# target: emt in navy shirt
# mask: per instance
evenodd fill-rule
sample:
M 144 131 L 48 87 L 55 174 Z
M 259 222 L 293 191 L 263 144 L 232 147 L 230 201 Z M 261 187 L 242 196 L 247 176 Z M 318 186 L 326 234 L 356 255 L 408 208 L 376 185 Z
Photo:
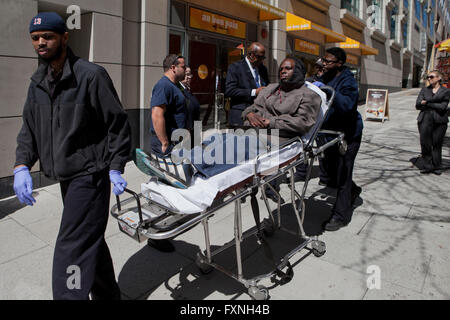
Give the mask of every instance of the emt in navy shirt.
M 157 82 L 152 91 L 151 105 L 151 121 L 150 125 L 151 137 L 151 147 L 153 152 L 162 155 L 170 154 L 173 146 L 170 141 L 172 133 L 177 129 L 182 129 L 186 128 L 186 108 L 185 97 L 176 84 L 185 78 L 185 58 L 172 54 L 166 57 L 163 63 L 164 73 L 163 77 Z

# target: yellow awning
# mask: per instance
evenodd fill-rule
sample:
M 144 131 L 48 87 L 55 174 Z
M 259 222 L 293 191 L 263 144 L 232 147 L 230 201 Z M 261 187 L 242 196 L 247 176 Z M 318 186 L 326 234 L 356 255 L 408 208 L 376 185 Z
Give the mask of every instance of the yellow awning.
M 325 36 L 325 40 L 327 43 L 338 42 L 342 42 L 346 40 L 346 37 L 325 27 L 324 27 L 304 18 L 295 15 L 288 12 L 286 12 L 286 32 L 293 32 L 313 30 L 321 33 Z
M 376 49 L 361 43 L 360 42 L 347 37 L 345 41 L 339 43 L 339 47 L 345 49 L 360 49 L 362 55 L 378 55 L 379 51 Z
M 450 52 L 450 38 L 448 39 L 443 41 L 437 44 L 435 47 L 438 48 L 439 51 L 445 51 Z
M 286 12 L 282 9 L 272 6 L 260 0 L 233 0 L 253 8 L 259 10 L 259 21 L 277 20 L 284 19 L 285 19 L 286 15 Z

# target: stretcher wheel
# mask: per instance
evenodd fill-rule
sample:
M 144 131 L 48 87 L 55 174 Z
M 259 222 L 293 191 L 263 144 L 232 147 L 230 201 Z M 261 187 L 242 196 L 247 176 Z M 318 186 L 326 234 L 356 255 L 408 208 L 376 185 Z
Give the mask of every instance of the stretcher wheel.
M 269 297 L 269 293 L 267 288 L 263 286 L 253 286 L 248 289 L 248 293 L 252 299 L 257 300 L 267 300 Z
M 322 241 L 314 241 L 312 244 L 312 254 L 313 252 L 314 256 L 319 257 L 323 256 L 326 252 L 326 247 L 324 242 Z
M 324 255 L 326 251 L 327 250 L 322 251 L 316 250 L 318 249 L 313 249 L 312 252 L 313 253 L 315 257 L 320 257 Z
M 347 149 L 347 144 L 345 140 L 342 140 L 339 144 L 339 151 L 341 155 L 344 155 L 346 153 Z
M 196 264 L 202 274 L 208 274 L 213 271 L 213 267 L 209 265 L 204 262 L 202 261 L 204 261 L 201 257 L 197 256 L 196 260 Z

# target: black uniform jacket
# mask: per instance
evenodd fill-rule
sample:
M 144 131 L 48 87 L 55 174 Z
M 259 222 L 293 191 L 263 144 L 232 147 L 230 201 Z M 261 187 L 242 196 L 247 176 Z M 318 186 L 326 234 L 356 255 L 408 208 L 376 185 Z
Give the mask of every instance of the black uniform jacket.
M 42 172 L 47 176 L 59 180 L 67 180 L 75 177 L 100 171 L 106 168 L 123 172 L 131 147 L 130 128 L 127 115 L 123 109 L 112 82 L 104 68 L 77 57 L 68 48 L 68 54 L 61 77 L 51 95 L 47 83 L 47 65 L 42 63 L 32 77 L 23 113 L 23 125 L 17 139 L 16 160 L 15 165 L 24 165 L 31 168 L 39 158 Z
M 441 86 L 437 92 L 433 94 L 431 85 L 422 89 L 419 94 L 416 103 L 416 109 L 421 111 L 418 116 L 417 120 L 420 123 L 425 119 L 434 123 L 448 123 L 448 116 L 447 114 L 450 97 L 450 89 Z M 424 105 L 420 104 L 422 100 L 426 100 L 428 102 Z

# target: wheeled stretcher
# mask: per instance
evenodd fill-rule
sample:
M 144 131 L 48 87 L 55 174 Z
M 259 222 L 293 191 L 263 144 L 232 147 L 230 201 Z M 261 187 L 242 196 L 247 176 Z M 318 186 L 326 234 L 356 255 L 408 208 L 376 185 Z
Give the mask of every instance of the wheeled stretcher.
M 121 201 L 117 196 L 117 204 L 112 207 L 111 215 L 118 220 L 120 230 L 139 242 L 149 238 L 155 240 L 170 239 L 202 223 L 205 237 L 205 251 L 197 253 L 196 264 L 204 274 L 214 269 L 220 270 L 244 285 L 253 299 L 263 300 L 268 298 L 268 289 L 258 285 L 259 280 L 276 275 L 288 280 L 294 275 L 289 260 L 302 249 L 310 249 L 316 257 L 323 255 L 326 249 L 325 244 L 318 236 L 306 236 L 303 226 L 305 211 L 305 204 L 304 200 L 314 160 L 322 154 L 324 150 L 337 143 L 345 151 L 344 134 L 337 132 L 319 130 L 334 97 L 334 90 L 329 87 L 318 88 L 308 83 L 308 87 L 318 93 L 323 101 L 317 122 L 305 138 L 295 137 L 277 147 L 269 147 L 267 151 L 259 154 L 251 161 L 247 161 L 207 179 L 195 178 L 187 188 L 178 188 L 155 179 L 141 185 L 141 193 L 137 194 L 130 189 L 124 190 L 133 196 Z M 256 235 L 260 244 L 264 245 L 268 237 L 281 228 L 281 197 L 270 182 L 289 173 L 288 185 L 291 191 L 290 197 L 298 227 L 297 234 L 302 242 L 284 257 L 272 272 L 249 279 L 243 278 L 241 244 L 243 239 L 241 201 L 249 195 L 256 226 L 246 233 L 246 237 Z M 213 252 L 211 248 L 209 226 L 209 219 L 222 208 L 234 203 L 234 240 Z M 236 274 L 215 263 L 213 257 L 233 245 L 235 246 L 237 270 Z M 307 174 L 301 194 L 295 190 L 294 168 L 301 164 L 309 164 Z M 260 222 L 260 214 L 256 194 L 261 191 L 269 217 Z M 271 188 L 278 198 L 275 214 L 273 213 L 265 193 L 265 188 Z M 335 136 L 332 140 L 320 146 L 315 141 L 320 131 Z M 159 169 L 173 177 L 165 162 Z

